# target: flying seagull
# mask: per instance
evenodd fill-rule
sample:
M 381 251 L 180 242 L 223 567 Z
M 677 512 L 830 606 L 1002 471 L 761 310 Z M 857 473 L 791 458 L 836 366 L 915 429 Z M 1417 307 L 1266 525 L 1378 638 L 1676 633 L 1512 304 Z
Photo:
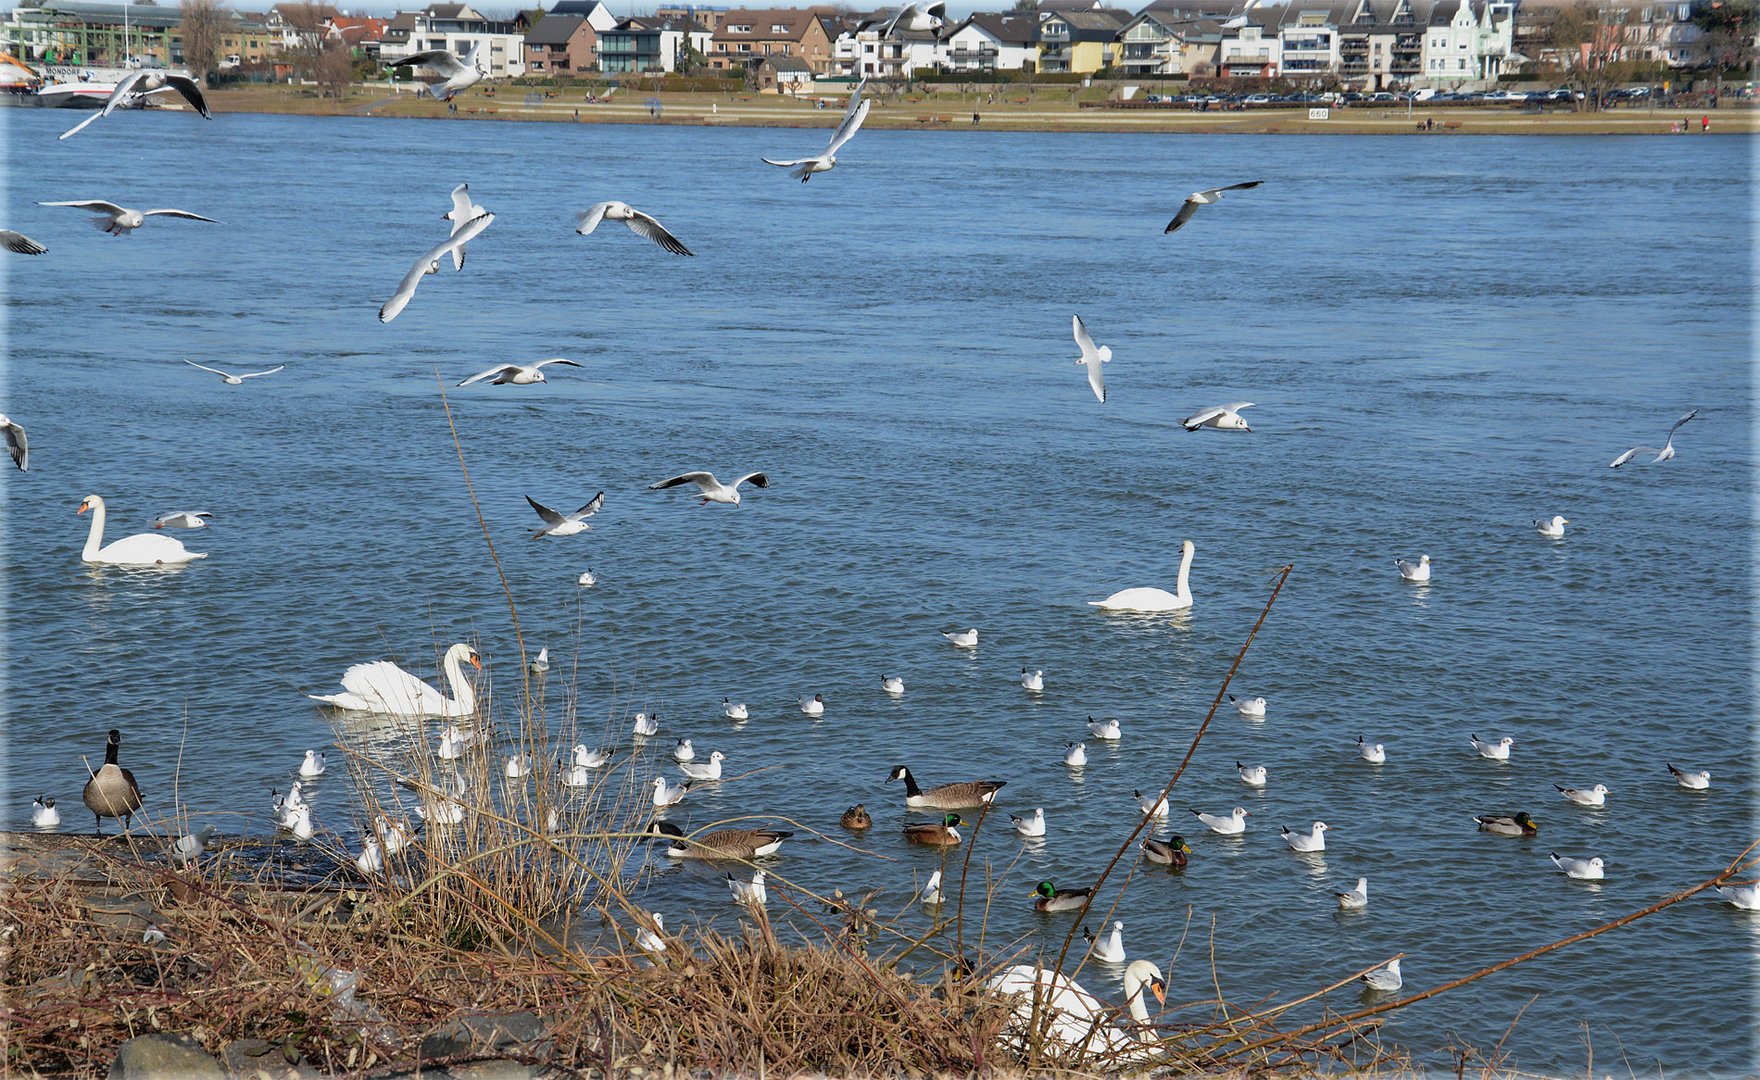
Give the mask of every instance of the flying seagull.
M 493 367 L 461 381 L 458 386 L 468 386 L 485 380 L 494 385 L 512 384 L 523 385 L 548 382 L 541 369 L 546 366 L 558 364 L 576 367 L 583 367 L 577 362 L 563 358 L 551 358 L 529 365 L 507 363 Z
M 423 51 L 391 62 L 388 66 L 395 68 L 426 67 L 441 77 L 442 81 L 428 85 L 428 90 L 436 100 L 446 102 L 457 94 L 483 80 L 487 74 L 481 62 L 482 41 L 478 41 L 462 59 L 450 51 L 444 49 Z
M 185 363 L 191 366 L 220 376 L 226 385 L 242 385 L 245 379 L 270 375 L 284 370 L 285 365 L 279 365 L 273 368 L 262 371 L 234 375 L 223 371 L 195 363 L 186 359 Z
M 603 220 L 622 221 L 635 233 L 653 242 L 671 253 L 683 256 L 695 255 L 653 217 L 619 201 L 607 201 L 598 203 L 577 215 L 578 223 L 576 231 L 583 236 L 591 234 Z
M 442 258 L 455 248 L 460 247 L 474 239 L 494 221 L 494 215 L 490 213 L 473 218 L 463 229 L 457 231 L 446 241 L 438 245 L 417 260 L 402 280 L 396 292 L 380 309 L 379 320 L 386 324 L 395 319 L 413 297 L 423 277 L 439 272 Z
M 1653 453 L 1657 455 L 1648 462 L 1653 463 L 1674 459 L 1676 452 L 1672 445 L 1673 436 L 1680 427 L 1697 416 L 1699 409 L 1694 409 L 1674 423 L 1670 430 L 1667 440 L 1662 448 L 1642 446 L 1632 448 L 1619 456 L 1611 463 L 1610 467 L 1617 468 L 1631 460 L 1637 455 L 1644 453 Z
M 1106 399 L 1106 391 L 1102 369 L 1102 364 L 1112 359 L 1112 351 L 1109 346 L 1096 347 L 1079 315 L 1072 315 L 1073 337 L 1083 355 L 1074 363 L 1086 366 L 1088 382 L 1096 397 L 1103 404 Z
M 1209 205 L 1219 201 L 1223 192 L 1258 187 L 1264 181 L 1251 181 L 1196 192 L 1189 196 L 1163 232 L 1171 233 L 1183 227 L 1192 217 L 1200 206 Z
M 947 24 L 946 4 L 940 0 L 928 3 L 921 3 L 914 0 L 899 9 L 888 20 L 877 17 L 862 20 L 857 26 L 856 33 L 885 22 L 879 36 L 883 38 L 889 37 L 897 30 L 917 32 L 940 32 Z
M 597 513 L 603 504 L 605 494 L 602 490 L 590 502 L 571 514 L 565 514 L 539 503 L 526 495 L 527 501 L 545 523 L 544 527 L 534 532 L 532 539 L 540 539 L 546 536 L 567 536 L 591 530 L 585 519 Z
M 205 519 L 213 516 L 211 512 L 201 511 L 178 511 L 162 514 L 152 522 L 152 527 L 156 529 L 166 528 L 189 529 L 205 528 L 208 524 Z
M 1254 406 L 1253 402 L 1235 402 L 1204 409 L 1181 421 L 1186 431 L 1195 431 L 1202 427 L 1206 427 L 1218 430 L 1234 430 L 1251 432 L 1251 428 L 1239 414 L 1239 410 Z
M 710 472 L 698 471 L 683 474 L 648 485 L 651 490 L 660 490 L 687 484 L 695 485 L 699 491 L 702 505 L 714 502 L 739 506 L 741 500 L 738 488 L 749 481 L 756 488 L 768 488 L 770 481 L 764 472 L 754 472 L 742 476 L 731 484 L 721 484 Z
M 57 138 L 62 141 L 77 133 L 94 121 L 108 116 L 119 108 L 127 107 L 148 95 L 176 90 L 203 118 L 212 120 L 212 116 L 199 84 L 195 79 L 187 75 L 157 70 L 138 70 L 126 76 L 114 86 L 108 99 L 100 110 Z
M 47 249 L 42 245 L 21 233 L 15 231 L 0 229 L 0 244 L 16 254 L 37 255 L 45 253 Z
M 130 231 L 140 228 L 149 216 L 171 216 L 213 223 L 220 223 L 212 219 L 190 212 L 177 209 L 155 209 L 143 211 L 127 208 L 103 200 L 79 200 L 56 202 L 39 202 L 38 205 L 80 208 L 95 212 L 92 222 L 95 227 L 114 236 L 121 236 Z
M 442 215 L 443 219 L 453 221 L 451 234 L 455 236 L 473 220 L 487 213 L 483 207 L 473 204 L 468 192 L 468 183 L 461 183 L 454 188 L 451 193 L 453 209 Z M 462 271 L 466 254 L 464 244 L 452 249 L 452 258 L 456 271 Z
M 3 431 L 8 451 L 14 463 L 20 471 L 28 471 L 28 444 L 25 429 L 4 414 L 0 412 L 0 431 Z
M 803 159 L 783 160 L 762 159 L 765 163 L 780 167 L 792 169 L 791 175 L 806 183 L 813 174 L 828 171 L 836 165 L 835 153 L 856 134 L 868 114 L 871 102 L 862 98 L 864 83 L 859 84 L 851 96 L 843 118 L 833 134 L 825 150 L 817 156 Z

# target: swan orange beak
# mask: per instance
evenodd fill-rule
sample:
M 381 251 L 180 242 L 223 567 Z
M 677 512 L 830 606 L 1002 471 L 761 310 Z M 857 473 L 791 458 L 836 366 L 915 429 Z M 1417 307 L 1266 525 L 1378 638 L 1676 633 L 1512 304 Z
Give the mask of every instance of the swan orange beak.
M 1159 1004 L 1165 1004 L 1165 985 L 1161 979 L 1157 978 L 1151 982 L 1150 987 Z
M 76 512 L 76 516 L 85 513 L 89 508 L 89 503 L 82 501 Z
M 477 654 L 473 652 L 468 659 L 471 665 L 479 670 L 483 669 L 480 660 Z

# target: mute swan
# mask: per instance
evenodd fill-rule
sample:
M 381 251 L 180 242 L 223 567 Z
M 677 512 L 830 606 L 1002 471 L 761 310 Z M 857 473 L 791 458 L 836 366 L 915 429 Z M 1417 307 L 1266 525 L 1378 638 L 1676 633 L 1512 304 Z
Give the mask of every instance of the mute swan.
M 1094 1055 L 1110 1055 L 1152 1047 L 1154 1043 L 1107 1021 L 1112 1010 L 1074 981 L 1057 972 L 1030 965 L 1017 965 L 1000 972 L 986 984 L 991 991 L 1017 997 L 1014 1013 L 1016 1022 L 1007 1033 L 1018 1044 L 1025 1041 L 1025 1026 L 1038 1020 L 1048 1038 L 1067 1048 Z M 1165 1001 L 1165 985 L 1155 964 L 1145 959 L 1132 962 L 1124 972 L 1124 989 L 1129 1013 L 1136 1027 L 1146 1031 L 1151 1024 L 1143 991 L 1152 991 L 1159 1003 Z
M 206 553 L 189 552 L 180 541 L 160 534 L 146 533 L 130 535 L 104 545 L 102 539 L 106 521 L 105 501 L 94 493 L 83 500 L 76 513 L 82 514 L 90 510 L 93 516 L 82 556 L 84 562 L 103 565 L 140 566 L 176 565 L 207 557 Z
M 1180 610 L 1190 608 L 1193 600 L 1188 584 L 1190 567 L 1195 550 L 1194 544 L 1188 540 L 1182 544 L 1182 555 L 1177 578 L 1177 593 L 1170 593 L 1162 589 L 1147 587 L 1130 588 L 1115 593 L 1101 601 L 1091 601 L 1089 605 L 1112 611 L 1139 612 L 1156 612 Z
M 475 649 L 464 643 L 455 643 L 444 654 L 442 668 L 452 696 L 448 698 L 413 675 L 385 660 L 353 665 L 344 672 L 341 681 L 345 693 L 329 695 L 307 695 L 313 700 L 348 710 L 402 716 L 468 716 L 474 714 L 475 692 L 461 669 L 465 662 L 481 671 L 481 661 Z

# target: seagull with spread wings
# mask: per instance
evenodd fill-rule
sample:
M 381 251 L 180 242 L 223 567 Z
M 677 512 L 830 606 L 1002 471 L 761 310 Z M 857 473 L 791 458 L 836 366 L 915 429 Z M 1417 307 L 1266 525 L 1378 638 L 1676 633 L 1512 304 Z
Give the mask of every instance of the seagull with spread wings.
M 1175 216 L 1165 229 L 1164 233 L 1176 232 L 1188 222 L 1201 206 L 1210 205 L 1220 201 L 1225 191 L 1249 189 L 1259 186 L 1264 181 L 1251 181 L 1199 191 L 1194 193 L 1187 198 Z
M 487 213 L 483 207 L 473 204 L 466 183 L 460 183 L 451 192 L 453 208 L 441 217 L 445 220 L 449 220 L 453 223 L 451 233 L 454 237 L 473 220 Z M 452 259 L 456 271 L 462 271 L 465 258 L 465 246 L 461 244 L 452 249 Z
M 1098 401 L 1105 403 L 1107 394 L 1101 365 L 1112 360 L 1112 349 L 1108 346 L 1096 347 L 1080 316 L 1072 315 L 1073 337 L 1082 354 L 1074 363 L 1087 367 L 1088 382 Z
M 95 227 L 114 236 L 121 236 L 142 226 L 147 218 L 154 216 L 169 216 L 214 223 L 220 223 L 212 219 L 190 212 L 177 209 L 154 209 L 145 211 L 123 207 L 104 200 L 78 200 L 74 201 L 39 202 L 38 205 L 87 209 L 95 214 L 92 223 Z
M 872 103 L 862 97 L 865 80 L 852 92 L 844 117 L 834 132 L 825 150 L 817 156 L 802 159 L 784 160 L 760 159 L 768 164 L 793 170 L 789 174 L 805 183 L 816 173 L 828 171 L 836 165 L 835 153 L 856 134 L 869 112 Z
M 481 62 L 482 41 L 478 41 L 462 59 L 450 51 L 444 49 L 423 51 L 392 61 L 388 66 L 394 68 L 425 67 L 441 77 L 442 81 L 428 85 L 428 90 L 437 101 L 448 102 L 457 94 L 483 80 L 488 75 Z
M 28 471 L 28 442 L 25 429 L 4 414 L 0 412 L 0 432 L 3 432 L 8 451 L 17 468 L 21 471 Z
M 649 485 L 650 490 L 660 490 L 687 484 L 697 487 L 703 505 L 713 502 L 740 506 L 741 498 L 737 488 L 749 482 L 756 488 L 768 488 L 770 481 L 764 472 L 754 472 L 742 476 L 731 484 L 721 484 L 710 472 L 697 471 L 682 474 Z
M 210 373 L 221 376 L 224 383 L 228 385 L 242 385 L 245 379 L 270 375 L 284 370 L 285 365 L 279 365 L 273 368 L 261 371 L 235 375 L 227 372 L 202 365 L 186 359 L 185 363 L 191 366 Z
M 942 0 L 926 3 L 914 0 L 899 9 L 888 19 L 877 17 L 866 19 L 858 24 L 856 32 L 884 23 L 879 35 L 883 39 L 889 37 L 897 30 L 916 32 L 935 32 L 938 37 L 948 24 L 946 5 Z
M 576 232 L 583 236 L 593 233 L 601 222 L 607 220 L 624 222 L 633 233 L 649 240 L 673 254 L 684 256 L 694 256 L 691 251 L 653 217 L 619 201 L 604 201 L 576 214 L 578 222 Z
M 477 238 L 494 220 L 494 214 L 488 213 L 474 218 L 449 238 L 419 258 L 402 280 L 396 292 L 380 309 L 379 318 L 381 322 L 388 323 L 397 317 L 413 297 L 424 276 L 438 273 L 442 259 L 450 252 Z
M 1667 440 L 1662 448 L 1643 446 L 1635 447 L 1623 453 L 1612 462 L 1610 467 L 1617 468 L 1634 459 L 1637 454 L 1654 453 L 1655 457 L 1650 459 L 1648 463 L 1655 463 L 1673 459 L 1677 455 L 1672 443 L 1675 432 L 1683 425 L 1696 417 L 1699 410 L 1695 409 L 1676 421 L 1670 430 Z
M 544 527 L 534 532 L 531 539 L 541 539 L 547 536 L 568 536 L 592 530 L 585 520 L 598 512 L 603 505 L 605 494 L 602 490 L 590 502 L 571 514 L 565 514 L 537 502 L 528 495 L 527 501 L 545 523 Z
M 527 385 L 548 382 L 541 369 L 550 365 L 564 365 L 578 368 L 584 366 L 577 362 L 563 358 L 551 358 L 529 365 L 510 363 L 498 365 L 470 377 L 456 384 L 461 387 L 488 380 L 491 385 Z
M 21 233 L 10 230 L 0 229 L 0 245 L 15 253 L 30 255 L 38 255 L 46 253 L 46 247 Z
M 212 119 L 212 114 L 205 100 L 200 84 L 189 75 L 149 69 L 133 71 L 115 84 L 103 108 L 57 138 L 63 140 L 75 134 L 94 121 L 108 116 L 119 108 L 127 108 L 149 95 L 172 91 L 178 92 L 204 119 Z
M 1183 420 L 1181 425 L 1188 431 L 1195 431 L 1206 427 L 1218 430 L 1251 432 L 1251 428 L 1238 411 L 1255 405 L 1250 402 L 1234 402 L 1203 409 Z

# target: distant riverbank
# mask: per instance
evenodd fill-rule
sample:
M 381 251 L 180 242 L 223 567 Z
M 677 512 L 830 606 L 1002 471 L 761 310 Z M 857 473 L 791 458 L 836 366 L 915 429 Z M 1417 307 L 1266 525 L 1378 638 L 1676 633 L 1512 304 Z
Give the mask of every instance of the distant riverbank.
M 1667 135 L 1682 123 L 1690 134 L 1753 134 L 1760 130 L 1760 113 L 1753 110 L 1622 109 L 1598 113 L 1542 112 L 1482 107 L 1374 106 L 1331 110 L 1327 119 L 1311 119 L 1307 108 L 1195 112 L 1185 109 L 1118 109 L 1076 106 L 1067 87 L 1045 87 L 993 102 L 984 94 L 905 95 L 878 99 L 865 126 L 874 129 L 1161 132 L 1166 133 L 1432 134 Z M 208 96 L 217 111 L 299 114 L 599 123 L 635 123 L 767 127 L 831 127 L 841 110 L 817 108 L 812 101 L 766 95 L 706 93 L 636 93 L 588 103 L 579 89 L 560 92 L 502 86 L 489 93 L 468 93 L 455 100 L 456 109 L 413 92 L 389 94 L 381 87 L 357 87 L 343 98 L 319 98 L 311 88 L 277 86 L 215 89 Z

